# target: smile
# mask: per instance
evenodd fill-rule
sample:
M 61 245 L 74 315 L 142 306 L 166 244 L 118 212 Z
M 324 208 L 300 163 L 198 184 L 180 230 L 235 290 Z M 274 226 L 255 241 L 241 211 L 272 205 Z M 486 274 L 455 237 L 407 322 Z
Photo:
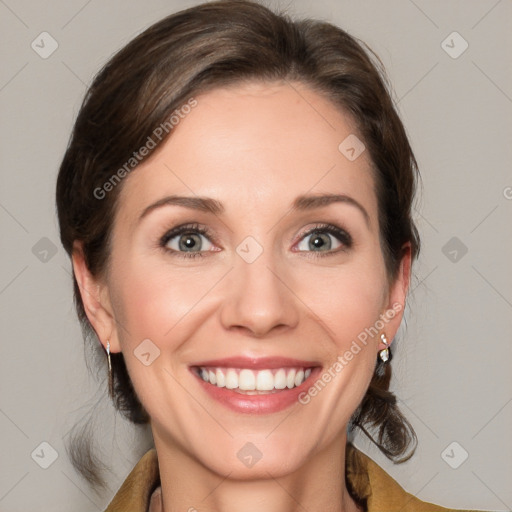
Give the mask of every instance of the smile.
M 318 362 L 293 360 L 294 359 L 278 357 L 255 359 L 243 357 L 233 357 L 220 360 L 199 362 L 189 367 L 200 387 L 210 400 L 236 413 L 259 415 L 277 413 L 300 403 L 298 398 L 321 373 L 322 369 Z
M 238 393 L 250 395 L 275 393 L 287 389 L 292 389 L 299 386 L 311 375 L 312 369 L 303 367 L 289 368 L 277 368 L 256 370 L 240 368 L 210 367 L 196 367 L 197 374 L 203 381 L 220 388 L 225 388 Z

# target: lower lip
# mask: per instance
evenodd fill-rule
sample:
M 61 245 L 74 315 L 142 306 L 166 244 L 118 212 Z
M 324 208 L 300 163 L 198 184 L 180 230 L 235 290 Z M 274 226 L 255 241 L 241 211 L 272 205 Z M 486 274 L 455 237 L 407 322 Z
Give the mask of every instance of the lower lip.
M 245 395 L 224 387 L 218 387 L 205 381 L 190 367 L 192 373 L 209 396 L 216 400 L 228 408 L 238 413 L 257 414 L 268 414 L 278 412 L 283 410 L 298 402 L 298 398 L 300 394 L 308 389 L 321 371 L 321 367 L 312 368 L 310 376 L 299 386 L 290 389 L 286 388 L 277 392 L 259 395 Z

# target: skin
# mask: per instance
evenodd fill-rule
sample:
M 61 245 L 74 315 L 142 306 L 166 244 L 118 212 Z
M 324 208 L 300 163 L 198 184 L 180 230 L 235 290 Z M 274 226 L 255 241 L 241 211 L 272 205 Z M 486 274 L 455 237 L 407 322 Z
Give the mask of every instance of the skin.
M 367 151 L 351 163 L 337 148 L 349 134 L 357 133 L 350 118 L 321 95 L 301 84 L 255 82 L 218 89 L 196 97 L 198 103 L 151 158 L 141 164 L 123 183 L 114 225 L 110 270 L 101 278 L 90 275 L 77 242 L 73 263 L 89 319 L 104 346 L 109 339 L 112 352 L 122 351 L 136 391 L 151 418 L 151 426 L 159 461 L 164 511 L 189 510 L 293 512 L 300 506 L 309 511 L 354 511 L 358 509 L 345 488 L 344 471 L 347 423 L 362 399 L 371 380 L 378 351 L 385 348 L 379 336 L 369 337 L 368 342 L 322 391 L 305 406 L 298 403 L 283 411 L 263 415 L 235 413 L 210 398 L 187 368 L 196 361 L 233 356 L 281 356 L 317 361 L 325 368 L 331 367 L 364 329 L 371 326 L 397 302 L 403 308 L 382 329 L 391 343 L 401 322 L 410 275 L 410 248 L 407 243 L 396 282 L 388 283 L 379 237 L 379 222 L 373 176 Z M 214 239 L 197 234 L 195 249 L 203 251 L 204 257 L 185 258 L 160 248 L 159 240 L 171 228 L 189 222 L 210 228 Z M 143 210 L 160 199 L 173 194 L 211 197 L 223 203 L 225 212 L 217 215 L 172 205 L 156 208 L 139 220 Z M 332 193 L 344 193 L 359 202 L 368 214 L 368 224 L 360 210 L 349 203 L 336 203 L 305 212 L 289 211 L 297 195 Z M 312 243 L 316 236 L 302 234 L 317 223 L 333 224 L 347 231 L 354 241 L 350 248 L 323 231 L 324 246 L 318 250 Z M 237 254 L 236 248 L 249 235 L 261 245 L 263 253 L 251 264 Z M 148 337 L 161 354 L 147 367 L 132 352 Z M 250 469 L 240 462 L 236 454 L 248 441 L 257 446 L 263 457 Z M 178 251 L 179 235 L 167 245 Z

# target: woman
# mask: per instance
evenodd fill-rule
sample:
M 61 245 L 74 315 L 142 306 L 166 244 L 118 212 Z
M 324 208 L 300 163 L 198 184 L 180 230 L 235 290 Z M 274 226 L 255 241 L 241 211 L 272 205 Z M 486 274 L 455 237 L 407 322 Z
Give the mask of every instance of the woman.
M 82 106 L 58 177 L 57 200 L 62 243 L 73 260 L 76 307 L 84 328 L 93 333 L 106 350 L 110 393 L 116 407 L 135 423 L 150 423 L 155 446 L 141 458 L 110 504 L 107 511 L 236 510 L 334 510 L 338 511 L 447 510 L 421 501 L 406 492 L 374 462 L 348 442 L 347 432 L 358 426 L 390 459 L 400 463 L 413 455 L 417 438 L 389 390 L 391 345 L 402 319 L 413 262 L 421 244 L 410 213 L 417 176 L 415 159 L 374 57 L 344 31 L 327 23 L 309 20 L 294 22 L 250 1 L 209 2 L 171 16 L 147 29 L 111 59 L 95 79 Z

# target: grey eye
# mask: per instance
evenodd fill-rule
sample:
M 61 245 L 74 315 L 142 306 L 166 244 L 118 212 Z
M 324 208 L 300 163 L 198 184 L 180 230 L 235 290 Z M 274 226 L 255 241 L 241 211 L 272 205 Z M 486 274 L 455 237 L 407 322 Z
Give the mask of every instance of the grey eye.
M 298 249 L 305 251 L 322 252 L 323 249 L 327 251 L 339 248 L 343 244 L 333 235 L 319 230 L 313 232 L 306 235 L 298 245 Z M 332 241 L 334 239 L 334 247 Z
M 173 250 L 183 252 L 190 252 L 207 251 L 211 249 L 211 243 L 205 235 L 199 234 L 192 231 L 190 232 L 182 233 L 171 238 L 167 241 L 166 246 Z M 206 240 L 206 249 L 204 246 L 202 239 Z

